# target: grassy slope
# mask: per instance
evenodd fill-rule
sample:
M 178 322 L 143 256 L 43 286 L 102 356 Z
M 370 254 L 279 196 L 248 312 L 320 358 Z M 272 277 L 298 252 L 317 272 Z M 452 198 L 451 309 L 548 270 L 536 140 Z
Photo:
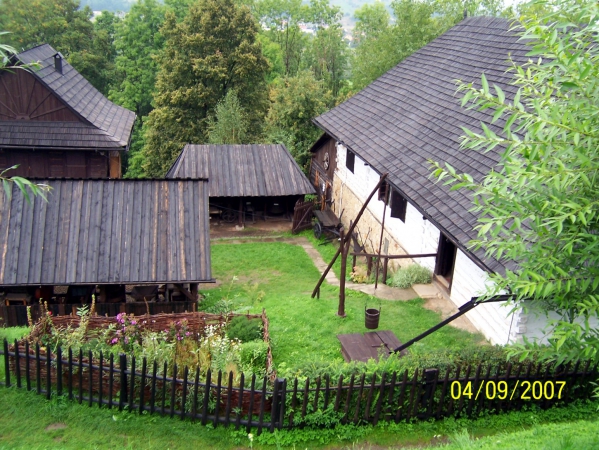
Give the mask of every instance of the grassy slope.
M 338 288 L 327 286 L 321 289 L 321 299 L 312 299 L 310 295 L 319 277 L 319 273 L 311 260 L 300 246 L 281 243 L 217 244 L 212 245 L 213 277 L 224 281 L 223 286 L 207 292 L 209 297 L 204 306 L 208 307 L 223 297 L 233 298 L 236 308 L 253 305 L 252 311 L 257 312 L 265 308 L 270 321 L 275 364 L 290 367 L 317 359 L 342 360 L 337 334 L 363 332 L 368 331 L 364 325 L 364 303 L 367 298 L 365 294 L 349 291 L 346 300 L 346 319 L 336 316 L 338 305 Z M 439 322 L 439 315 L 422 308 L 422 300 L 417 299 L 406 302 L 382 301 L 380 328 L 392 330 L 402 343 Z M 481 337 L 450 327 L 446 327 L 422 341 L 420 348 L 460 348 L 480 341 Z M 252 301 L 252 291 L 264 291 L 265 295 L 262 301 Z M 239 277 L 239 281 L 230 282 L 233 276 Z M 256 288 L 250 287 L 256 281 L 260 285 Z

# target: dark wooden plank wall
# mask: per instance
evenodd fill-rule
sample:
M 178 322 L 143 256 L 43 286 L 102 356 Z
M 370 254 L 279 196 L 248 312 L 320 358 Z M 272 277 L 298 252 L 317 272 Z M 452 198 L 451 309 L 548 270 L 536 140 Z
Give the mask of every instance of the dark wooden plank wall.
M 10 172 L 10 176 L 21 176 L 31 178 L 105 178 L 110 176 L 110 158 L 108 152 L 103 153 L 88 150 L 80 151 L 76 150 L 70 151 L 18 150 L 10 150 L 0 150 L 0 168 L 2 169 L 16 165 L 20 167 Z
M 314 185 L 316 178 L 315 179 L 317 170 L 319 174 L 319 179 L 327 181 L 332 184 L 337 162 L 336 149 L 336 140 L 329 136 L 325 139 L 323 139 L 321 144 L 313 150 L 312 156 L 311 167 L 310 180 Z M 329 156 L 329 167 L 326 171 L 324 168 L 324 155 L 328 152 Z

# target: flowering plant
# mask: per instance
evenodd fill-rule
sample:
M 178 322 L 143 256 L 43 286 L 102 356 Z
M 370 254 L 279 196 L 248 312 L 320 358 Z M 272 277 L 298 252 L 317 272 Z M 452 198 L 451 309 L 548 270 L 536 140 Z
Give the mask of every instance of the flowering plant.
M 116 316 L 117 325 L 114 334 L 108 343 L 112 345 L 120 344 L 124 351 L 128 351 L 132 350 L 135 344 L 141 342 L 141 330 L 138 322 L 133 315 L 129 316 L 125 313 L 121 313 Z

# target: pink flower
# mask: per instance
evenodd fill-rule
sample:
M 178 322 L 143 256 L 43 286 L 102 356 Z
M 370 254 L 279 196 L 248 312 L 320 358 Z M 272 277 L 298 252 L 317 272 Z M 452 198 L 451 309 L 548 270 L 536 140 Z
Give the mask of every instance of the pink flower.
M 118 338 L 113 338 L 111 342 L 112 344 L 116 344 L 118 342 Z
M 136 325 L 138 323 L 134 320 L 132 321 L 131 322 L 132 325 Z

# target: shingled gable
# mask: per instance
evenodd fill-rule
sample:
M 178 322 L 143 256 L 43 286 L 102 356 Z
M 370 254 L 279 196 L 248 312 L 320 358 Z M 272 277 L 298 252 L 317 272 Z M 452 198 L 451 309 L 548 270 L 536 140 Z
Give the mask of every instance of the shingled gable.
M 259 144 L 237 145 L 197 145 L 187 144 L 167 174 L 167 178 L 209 178 L 209 197 L 268 197 L 301 195 L 315 193 L 314 189 L 286 148 L 280 144 L 267 145 Z
M 465 20 L 409 57 L 350 99 L 315 119 L 314 123 L 380 173 L 388 172 L 390 182 L 414 206 L 477 264 L 485 270 L 504 271 L 504 263 L 485 257 L 483 250 L 473 251 L 467 249 L 468 242 L 476 236 L 475 226 L 477 217 L 470 211 L 473 205 L 471 195 L 463 190 L 453 191 L 432 179 L 430 160 L 449 163 L 459 171 L 466 172 L 479 181 L 498 163 L 501 148 L 488 153 L 460 149 L 461 127 L 480 129 L 480 121 L 490 122 L 490 114 L 466 110 L 460 106 L 461 95 L 456 92 L 456 80 L 479 82 L 484 71 L 490 85 L 497 84 L 510 96 L 516 91 L 510 84 L 509 57 L 519 63 L 525 62 L 528 48 L 510 28 L 512 24 L 504 18 L 472 17 Z M 497 132 L 503 124 L 499 123 L 494 128 Z
M 13 59 L 16 64 L 38 62 L 41 67 L 27 71 L 18 70 L 1 74 L 1 77 L 19 77 L 18 84 L 23 89 L 27 88 L 28 92 L 12 92 L 3 79 L 0 88 L 5 103 L 0 105 L 0 148 L 29 148 L 127 151 L 136 114 L 111 102 L 95 88 L 80 74 L 54 49 L 50 45 L 44 44 L 18 54 Z M 58 57 L 58 68 L 54 57 Z M 35 82 L 29 82 L 32 76 Z

